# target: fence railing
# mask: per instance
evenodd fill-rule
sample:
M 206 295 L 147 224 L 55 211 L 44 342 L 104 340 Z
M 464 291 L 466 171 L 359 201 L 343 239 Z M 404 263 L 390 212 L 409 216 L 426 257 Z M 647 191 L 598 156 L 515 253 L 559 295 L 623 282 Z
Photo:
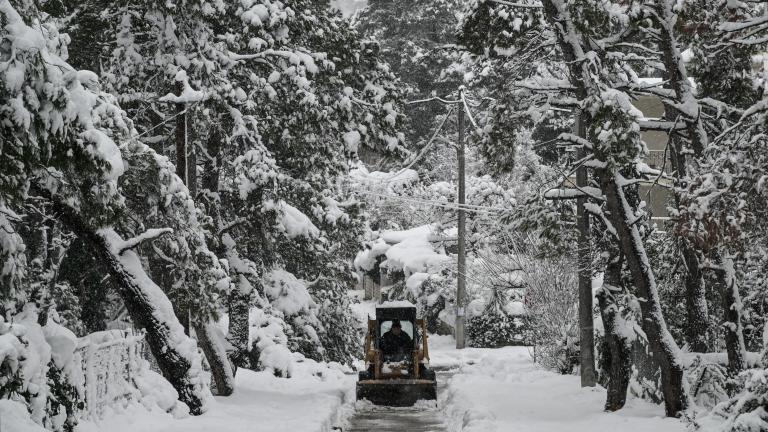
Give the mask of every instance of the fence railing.
M 83 409 L 84 417 L 100 417 L 103 413 L 105 408 L 117 404 L 121 404 L 135 396 L 137 391 L 132 379 L 143 367 L 145 346 L 143 334 L 137 334 L 131 330 L 109 330 L 90 334 L 80 339 L 76 351 L 81 361 L 84 380 L 85 397 L 85 405 Z

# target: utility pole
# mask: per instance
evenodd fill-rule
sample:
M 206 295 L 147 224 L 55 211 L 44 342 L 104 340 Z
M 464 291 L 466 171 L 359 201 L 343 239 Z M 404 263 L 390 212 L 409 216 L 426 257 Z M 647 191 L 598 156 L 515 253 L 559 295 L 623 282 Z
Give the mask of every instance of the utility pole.
M 458 189 L 458 256 L 455 329 L 456 349 L 463 349 L 465 345 L 465 308 L 466 286 L 466 211 L 465 206 L 466 202 L 465 181 L 465 145 L 464 140 L 465 112 L 468 108 L 465 102 L 465 86 L 459 86 L 459 100 L 445 100 L 437 97 L 409 102 L 409 104 L 416 104 L 437 101 L 445 105 L 458 105 L 458 143 L 457 147 L 459 184 Z
M 455 327 L 456 349 L 462 349 L 465 347 L 465 303 L 466 269 L 466 247 L 465 243 L 466 231 L 466 215 L 464 207 L 465 203 L 465 155 L 464 132 L 464 117 L 465 113 L 464 98 L 464 86 L 460 86 L 459 91 L 458 130 L 458 174 L 459 178 L 458 195 L 458 201 L 459 205 L 458 214 L 458 272 L 456 302 L 457 309 L 456 316 Z
M 580 375 L 582 387 L 594 387 L 596 383 L 594 344 L 593 301 L 591 281 L 591 261 L 589 232 L 590 228 L 589 215 L 585 212 L 586 197 L 577 198 L 578 256 L 579 323 L 580 333 Z M 576 183 L 579 188 L 586 188 L 588 181 L 586 168 L 582 165 L 576 171 Z M 575 133 L 581 138 L 586 138 L 586 128 L 580 110 L 576 117 Z M 576 159 L 580 160 L 584 158 L 586 153 L 585 149 L 579 148 Z
M 186 108 L 186 104 L 181 101 L 176 104 L 176 123 L 175 134 L 176 156 L 176 174 L 188 188 L 190 188 L 189 167 L 188 130 L 188 126 Z M 185 306 L 179 306 L 185 310 L 177 310 L 176 313 L 187 335 L 191 335 L 191 309 Z M 177 96 L 181 96 L 184 87 L 182 82 L 178 81 L 175 84 Z

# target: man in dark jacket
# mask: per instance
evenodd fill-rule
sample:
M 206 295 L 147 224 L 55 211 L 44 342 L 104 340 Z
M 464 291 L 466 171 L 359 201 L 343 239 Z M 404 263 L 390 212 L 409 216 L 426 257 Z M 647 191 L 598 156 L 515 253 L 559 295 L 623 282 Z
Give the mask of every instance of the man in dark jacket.
M 409 355 L 413 347 L 412 339 L 408 334 L 402 331 L 402 327 L 399 320 L 393 320 L 392 323 L 391 329 L 382 336 L 381 344 L 381 348 L 385 356 L 402 356 Z

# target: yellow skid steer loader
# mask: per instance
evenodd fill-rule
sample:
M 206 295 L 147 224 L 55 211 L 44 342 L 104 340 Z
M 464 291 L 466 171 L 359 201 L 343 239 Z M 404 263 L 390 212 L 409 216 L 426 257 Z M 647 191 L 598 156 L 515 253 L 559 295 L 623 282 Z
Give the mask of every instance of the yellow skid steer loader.
M 416 308 L 411 305 L 396 304 L 396 306 L 377 306 L 375 321 L 369 318 L 367 335 L 365 341 L 365 354 L 366 370 L 359 372 L 359 380 L 356 387 L 357 400 L 368 400 L 377 405 L 400 406 L 412 406 L 419 400 L 436 400 L 436 373 L 425 365 L 429 360 L 426 329 L 424 321 L 416 318 Z

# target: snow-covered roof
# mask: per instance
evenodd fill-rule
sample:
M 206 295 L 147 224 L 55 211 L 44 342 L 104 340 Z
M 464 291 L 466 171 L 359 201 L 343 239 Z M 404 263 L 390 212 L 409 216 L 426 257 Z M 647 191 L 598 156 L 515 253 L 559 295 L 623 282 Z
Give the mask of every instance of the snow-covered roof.
M 410 302 L 404 300 L 401 300 L 397 301 L 387 301 L 377 306 L 377 308 L 415 308 L 416 306 Z
M 416 273 L 426 273 L 433 274 L 441 272 L 452 259 L 437 249 L 431 240 L 438 228 L 436 224 L 428 224 L 405 230 L 391 230 L 380 233 L 378 238 L 364 251 L 358 253 L 354 261 L 356 267 L 363 270 L 373 270 L 377 257 L 384 255 L 386 259 L 381 266 L 390 270 L 402 271 L 406 277 Z

